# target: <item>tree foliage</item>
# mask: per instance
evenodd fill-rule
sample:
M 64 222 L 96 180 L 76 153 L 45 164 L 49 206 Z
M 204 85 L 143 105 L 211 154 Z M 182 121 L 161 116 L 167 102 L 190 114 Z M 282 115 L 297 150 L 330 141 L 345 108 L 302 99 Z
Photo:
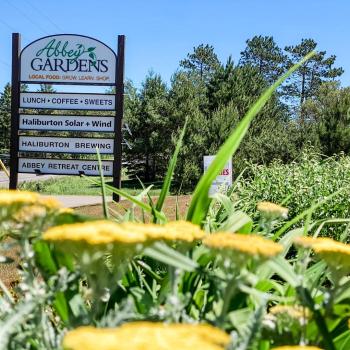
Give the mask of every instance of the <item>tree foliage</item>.
M 246 42 L 247 46 L 241 53 L 240 65 L 244 66 L 249 65 L 257 68 L 259 72 L 265 79 L 270 85 L 284 72 L 285 68 L 286 55 L 283 52 L 281 48 L 277 45 L 272 36 L 263 36 L 259 35 L 247 40 Z

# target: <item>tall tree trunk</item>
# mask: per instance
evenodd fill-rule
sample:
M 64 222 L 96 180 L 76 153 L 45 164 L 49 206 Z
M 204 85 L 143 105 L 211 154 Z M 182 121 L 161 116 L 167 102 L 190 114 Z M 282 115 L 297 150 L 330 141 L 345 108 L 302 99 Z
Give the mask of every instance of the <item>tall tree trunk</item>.
M 144 175 L 145 181 L 149 181 L 150 174 L 149 173 L 150 168 L 149 165 L 149 156 L 148 152 L 146 152 L 145 167 L 145 173 Z

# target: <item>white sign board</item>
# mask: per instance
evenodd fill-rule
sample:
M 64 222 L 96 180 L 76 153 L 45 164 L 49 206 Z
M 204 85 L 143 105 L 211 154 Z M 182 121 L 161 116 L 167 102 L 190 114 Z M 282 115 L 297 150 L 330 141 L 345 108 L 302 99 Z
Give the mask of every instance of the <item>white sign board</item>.
M 64 34 L 44 37 L 31 43 L 22 50 L 20 58 L 21 67 L 20 78 L 21 82 L 34 83 L 42 83 L 91 84 L 96 84 L 111 85 L 115 84 L 116 68 L 116 56 L 113 50 L 98 40 L 85 36 Z
M 219 192 L 227 189 L 228 187 L 232 186 L 232 159 L 230 159 L 225 166 L 222 171 L 216 178 L 213 182 L 209 191 L 209 195 L 212 195 Z M 215 156 L 204 156 L 204 172 L 206 172 L 208 168 L 215 158 Z
M 19 136 L 19 151 L 36 152 L 69 153 L 92 154 L 96 154 L 96 148 L 98 148 L 101 154 L 113 154 L 114 146 L 114 139 L 92 138 L 79 138 L 47 137 L 25 136 Z
M 73 131 L 96 132 L 114 132 L 114 117 L 94 116 L 69 116 L 47 115 L 31 115 L 21 114 L 19 122 L 19 130 L 31 130 L 62 131 Z
M 115 110 L 115 95 L 109 94 L 87 94 L 65 93 L 46 93 L 28 92 L 20 93 L 20 108 L 43 109 L 55 109 L 78 110 Z
M 76 175 L 84 174 L 89 175 L 99 175 L 99 166 L 97 161 L 89 160 L 71 160 L 49 159 L 21 158 L 19 158 L 18 169 L 19 173 L 28 173 L 53 174 Z M 104 176 L 113 176 L 113 161 L 102 161 L 102 168 Z

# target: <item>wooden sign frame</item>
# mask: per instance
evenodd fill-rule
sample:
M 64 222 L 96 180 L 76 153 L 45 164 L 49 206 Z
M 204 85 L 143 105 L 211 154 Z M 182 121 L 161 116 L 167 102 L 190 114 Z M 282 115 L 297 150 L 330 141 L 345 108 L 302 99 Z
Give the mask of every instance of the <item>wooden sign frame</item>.
M 125 35 L 118 35 L 118 39 L 115 74 L 115 85 L 107 84 L 86 83 L 76 84 L 72 84 L 60 82 L 25 82 L 20 80 L 20 74 L 21 68 L 20 64 L 21 48 L 21 37 L 20 33 L 12 33 L 12 66 L 11 89 L 11 123 L 10 174 L 9 189 L 17 189 L 18 185 L 19 153 L 19 142 L 20 102 L 20 91 L 22 83 L 31 84 L 35 84 L 42 83 L 58 85 L 100 85 L 111 86 L 115 88 L 114 131 L 114 146 L 113 153 L 114 157 L 113 164 L 113 186 L 120 190 L 121 184 L 122 145 L 122 127 L 124 108 L 124 81 L 125 59 Z M 119 201 L 119 195 L 113 193 L 113 200 Z M 91 37 L 90 39 L 99 41 Z M 91 132 L 91 129 L 85 132 Z M 25 132 L 26 130 L 20 130 Z M 36 131 L 32 129 L 30 131 Z M 42 129 L 37 131 L 43 131 Z

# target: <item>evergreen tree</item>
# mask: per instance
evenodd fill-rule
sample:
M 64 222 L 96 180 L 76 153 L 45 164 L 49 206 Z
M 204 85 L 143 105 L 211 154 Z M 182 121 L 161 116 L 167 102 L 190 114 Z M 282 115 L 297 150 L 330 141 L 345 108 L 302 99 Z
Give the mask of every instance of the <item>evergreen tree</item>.
M 166 156 L 170 141 L 171 132 L 169 129 L 169 123 L 167 115 L 168 93 L 166 85 L 158 74 L 149 73 L 142 86 L 140 93 L 136 96 L 136 91 L 130 87 L 127 102 L 127 109 L 128 111 L 126 119 L 133 134 L 132 149 L 127 151 L 129 157 L 134 163 L 141 162 L 143 165 L 143 174 L 137 173 L 146 181 L 154 181 L 158 178 L 162 177 L 166 169 L 168 159 Z
M 219 65 L 219 61 L 217 56 L 214 51 L 214 47 L 207 44 L 202 44 L 198 46 L 193 48 L 193 53 L 188 54 L 186 59 L 180 61 L 180 66 L 187 71 L 192 72 L 196 72 L 199 76 L 201 80 L 207 81 L 212 73 Z
M 203 83 L 199 75 L 194 72 L 190 75 L 183 72 L 178 72 L 173 76 L 171 87 L 169 94 L 169 115 L 171 119 L 170 129 L 173 130 L 173 144 L 177 141 L 177 137 L 183 127 L 186 118 L 188 118 L 188 123 L 183 145 L 180 152 L 178 162 L 175 171 L 174 179 L 178 187 L 180 187 L 184 190 L 191 189 L 200 177 L 203 171 L 203 156 L 208 154 L 209 149 L 207 139 L 210 132 L 208 118 L 206 114 L 202 112 L 202 107 L 207 105 L 205 94 L 203 92 Z
M 350 130 L 349 126 L 350 120 L 350 87 L 342 88 L 340 87 L 338 82 L 326 82 L 328 83 L 323 83 L 319 89 L 315 98 L 309 99 L 303 104 L 303 112 L 306 122 L 315 125 L 321 148 L 322 153 L 330 156 L 341 152 L 350 153 Z
M 10 149 L 10 138 L 11 116 L 11 86 L 8 82 L 5 86 L 4 91 L 0 95 L 0 149 L 1 151 Z
M 259 35 L 247 40 L 246 42 L 247 46 L 241 53 L 241 58 L 239 64 L 242 66 L 246 65 L 250 65 L 257 68 L 259 73 L 265 78 L 268 84 L 272 84 L 284 71 L 285 67 L 286 56 L 283 52 L 281 48 L 277 45 L 272 36 L 263 36 Z
M 339 68 L 333 67 L 337 56 L 333 55 L 326 57 L 326 51 L 317 51 L 317 54 L 302 65 L 292 76 L 283 88 L 285 98 L 291 103 L 300 108 L 306 99 L 316 96 L 317 91 L 321 84 L 326 81 L 331 81 L 341 76 L 344 71 L 340 66 Z M 288 55 L 287 69 L 301 60 L 304 56 L 317 48 L 317 43 L 312 39 L 302 39 L 300 44 L 293 46 L 286 46 L 285 50 Z M 303 115 L 301 115 L 301 121 L 303 124 Z
M 40 84 L 40 88 L 36 91 L 40 92 L 51 93 L 55 93 L 56 91 L 53 87 L 53 85 L 51 84 Z

